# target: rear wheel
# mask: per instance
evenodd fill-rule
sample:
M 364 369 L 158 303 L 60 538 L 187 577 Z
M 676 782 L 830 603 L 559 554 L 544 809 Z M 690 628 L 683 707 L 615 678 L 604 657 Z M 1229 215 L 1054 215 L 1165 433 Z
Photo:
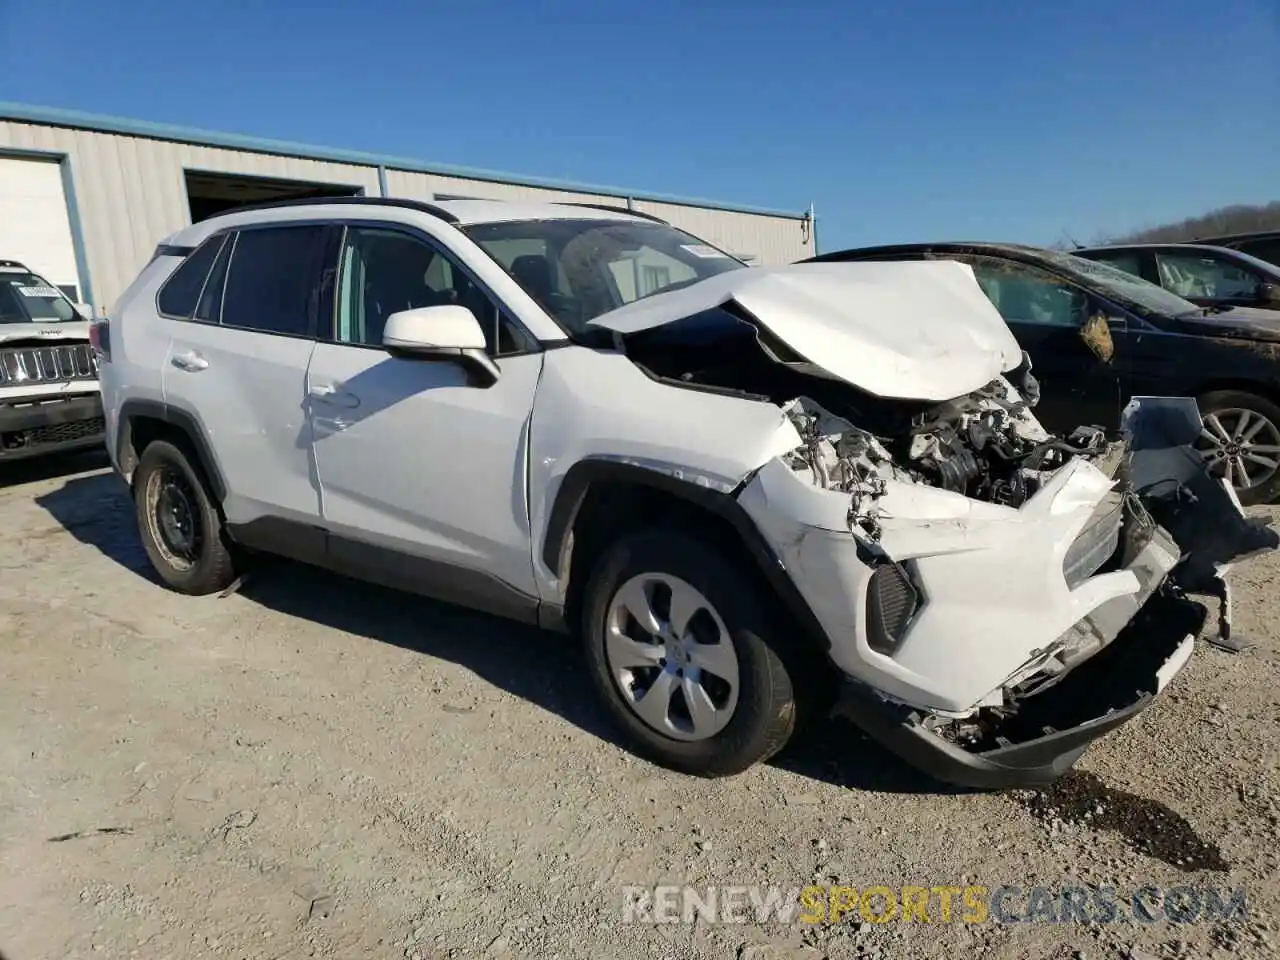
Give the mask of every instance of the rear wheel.
M 626 536 L 604 552 L 586 589 L 582 629 L 588 664 L 594 683 L 610 714 L 638 751 L 656 763 L 686 773 L 713 777 L 736 774 L 775 754 L 789 741 L 797 722 L 796 695 L 780 636 L 757 600 L 758 586 L 705 543 L 674 531 L 660 530 Z
M 154 568 L 167 585 L 180 592 L 196 595 L 218 592 L 232 583 L 235 577 L 233 557 L 224 539 L 221 518 L 203 480 L 183 450 L 168 441 L 157 440 L 148 444 L 141 456 L 133 478 L 134 499 L 138 526 L 143 545 Z
M 1280 494 L 1280 407 L 1265 398 L 1242 391 L 1216 391 L 1198 399 L 1203 419 L 1202 431 L 1197 447 L 1214 474 L 1227 480 L 1234 488 L 1239 499 L 1246 505 L 1269 503 Z

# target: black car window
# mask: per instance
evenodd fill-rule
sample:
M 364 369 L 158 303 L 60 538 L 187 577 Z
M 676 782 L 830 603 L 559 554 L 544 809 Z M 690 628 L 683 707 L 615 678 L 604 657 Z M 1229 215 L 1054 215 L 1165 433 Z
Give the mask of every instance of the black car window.
M 1237 245 L 1237 249 L 1275 265 L 1280 266 L 1280 238 L 1243 242 Z
M 457 305 L 469 308 L 483 328 L 488 353 L 500 357 L 528 349 L 528 338 L 518 330 L 500 308 L 457 262 L 434 246 L 400 231 L 376 228 L 354 227 L 348 229 L 342 253 L 338 295 L 336 340 L 341 343 L 381 347 L 387 317 L 399 311 L 428 306 Z
M 1194 253 L 1174 253 L 1162 251 L 1156 254 L 1161 285 L 1181 297 L 1208 299 L 1253 299 L 1263 278 L 1231 261 L 1208 254 Z
M 1087 258 L 1108 264 L 1127 273 L 1140 277 L 1143 275 L 1141 253 L 1124 251 L 1092 254 Z
M 1011 322 L 1078 328 L 1086 318 L 1088 298 L 1083 291 L 1043 271 L 1029 265 L 992 258 L 977 257 L 969 259 L 979 284 L 1006 322 Z
M 241 230 L 237 235 L 227 271 L 221 314 L 223 325 L 266 333 L 299 336 L 310 336 L 319 290 L 319 261 L 325 227 L 317 225 L 293 225 Z
M 160 289 L 157 299 L 157 306 L 160 313 L 171 318 L 188 319 L 192 317 L 206 279 L 226 237 L 219 235 L 208 239 L 189 255 L 174 271 Z

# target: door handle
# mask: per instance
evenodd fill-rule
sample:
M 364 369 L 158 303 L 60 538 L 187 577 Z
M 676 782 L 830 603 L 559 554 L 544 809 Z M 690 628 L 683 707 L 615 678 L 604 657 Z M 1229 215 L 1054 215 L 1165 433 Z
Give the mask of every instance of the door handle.
M 307 393 L 313 400 L 330 405 L 348 408 L 354 408 L 359 406 L 359 398 L 348 392 L 341 390 L 337 385 L 330 383 L 312 384 Z
M 205 358 L 195 351 L 189 351 L 172 356 L 170 363 L 179 369 L 189 372 L 198 372 L 208 368 L 209 363 Z

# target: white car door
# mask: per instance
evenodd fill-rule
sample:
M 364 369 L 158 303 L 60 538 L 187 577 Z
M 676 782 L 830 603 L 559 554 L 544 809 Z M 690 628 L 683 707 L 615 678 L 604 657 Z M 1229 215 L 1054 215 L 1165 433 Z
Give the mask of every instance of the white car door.
M 170 316 L 171 340 L 163 377 L 166 403 L 193 416 L 203 430 L 226 487 L 225 514 L 232 527 L 279 519 L 315 526 L 320 516 L 319 494 L 311 458 L 310 428 L 305 416 L 306 372 L 314 348 L 319 279 L 326 241 L 336 242 L 336 229 L 313 225 L 273 225 L 241 229 L 211 243 L 222 243 L 190 317 Z M 167 284 L 158 299 L 164 313 Z
M 514 324 L 459 262 L 426 236 L 396 226 L 350 226 L 346 231 L 340 259 L 333 337 L 317 344 L 308 373 L 307 402 L 331 562 L 381 580 L 439 597 L 522 616 L 532 611 L 537 596 L 531 562 L 526 469 L 528 427 L 543 358 L 534 341 Z M 473 385 L 465 368 L 449 360 L 397 359 L 380 346 L 386 317 L 399 310 L 455 302 L 471 308 L 484 328 L 500 377 L 490 386 Z

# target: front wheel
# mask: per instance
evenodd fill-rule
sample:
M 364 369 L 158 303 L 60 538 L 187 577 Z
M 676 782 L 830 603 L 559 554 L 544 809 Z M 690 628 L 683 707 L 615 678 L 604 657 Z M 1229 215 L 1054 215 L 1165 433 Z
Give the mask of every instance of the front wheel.
M 661 765 L 685 773 L 710 777 L 737 774 L 784 748 L 796 727 L 796 695 L 779 634 L 758 602 L 759 587 L 705 543 L 676 532 L 660 530 L 626 536 L 605 552 L 586 587 L 582 631 L 591 678 L 609 713 L 641 754 Z
M 1232 485 L 1242 505 L 1268 504 L 1280 494 L 1280 407 L 1265 398 L 1242 391 L 1216 391 L 1197 399 L 1204 421 L 1197 447 L 1212 472 Z

